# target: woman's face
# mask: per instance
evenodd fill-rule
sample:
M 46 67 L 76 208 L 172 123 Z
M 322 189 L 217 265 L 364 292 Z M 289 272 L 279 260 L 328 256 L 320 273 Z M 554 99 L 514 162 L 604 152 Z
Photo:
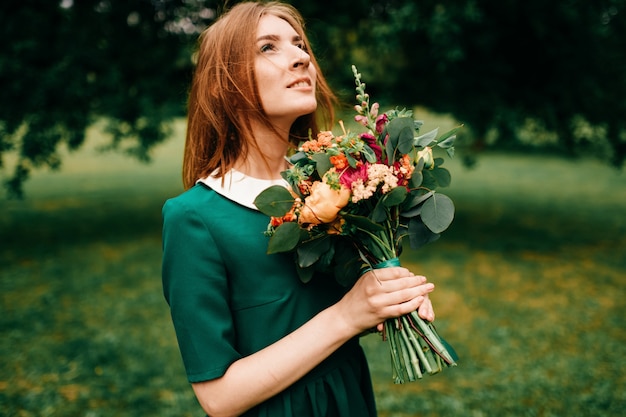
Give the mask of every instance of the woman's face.
M 289 128 L 294 121 L 300 116 L 314 112 L 317 106 L 315 91 L 316 70 L 314 66 L 310 64 L 310 57 L 305 49 L 305 45 L 302 39 L 288 22 L 276 16 L 269 14 L 262 17 L 257 28 L 256 45 L 257 51 L 255 59 L 255 73 L 262 105 L 265 112 L 275 126 L 281 125 Z

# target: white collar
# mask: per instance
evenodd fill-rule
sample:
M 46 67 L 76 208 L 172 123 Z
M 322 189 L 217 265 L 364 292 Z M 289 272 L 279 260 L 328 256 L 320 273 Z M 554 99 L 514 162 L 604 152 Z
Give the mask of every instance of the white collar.
M 283 179 L 275 179 L 271 180 L 255 178 L 233 169 L 225 174 L 223 179 L 215 177 L 211 175 L 205 178 L 200 179 L 195 183 L 202 182 L 219 194 L 232 201 L 251 209 L 258 210 L 254 203 L 255 198 L 264 190 L 273 185 L 281 185 L 288 188 L 289 184 Z

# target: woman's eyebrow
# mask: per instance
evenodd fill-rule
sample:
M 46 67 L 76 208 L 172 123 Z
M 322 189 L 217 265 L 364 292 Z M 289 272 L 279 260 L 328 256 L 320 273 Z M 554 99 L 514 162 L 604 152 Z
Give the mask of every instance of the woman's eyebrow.
M 257 38 L 257 42 L 266 40 L 270 40 L 275 41 L 279 39 L 279 37 L 275 35 L 271 35 L 267 34 L 269 35 L 262 35 Z
M 266 34 L 268 35 L 262 35 L 258 37 L 256 41 L 258 42 L 266 40 L 276 41 L 280 39 L 280 36 L 271 34 Z M 302 37 L 299 35 L 294 35 L 292 38 L 292 42 L 298 42 L 302 41 Z

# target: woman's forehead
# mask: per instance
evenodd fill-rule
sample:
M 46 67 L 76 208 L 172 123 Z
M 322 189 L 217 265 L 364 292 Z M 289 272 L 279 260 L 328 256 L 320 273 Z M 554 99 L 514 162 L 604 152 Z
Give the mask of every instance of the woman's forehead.
M 276 37 L 300 37 L 299 33 L 296 30 L 287 20 L 278 16 L 271 14 L 265 14 L 260 18 L 256 33 L 257 39 L 261 38 Z

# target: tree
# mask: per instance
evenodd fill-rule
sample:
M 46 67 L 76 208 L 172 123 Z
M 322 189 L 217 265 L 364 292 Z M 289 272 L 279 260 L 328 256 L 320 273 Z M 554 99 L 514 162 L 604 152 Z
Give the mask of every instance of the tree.
M 127 1 L 101 0 L 59 1 L 12 0 L 3 2 L 0 17 L 0 82 L 3 90 L 0 98 L 0 169 L 3 155 L 12 150 L 17 156 L 14 171 L 6 183 L 9 193 L 19 196 L 22 192 L 22 184 L 32 169 L 44 166 L 58 168 L 61 162 L 56 149 L 64 142 L 70 149 L 76 149 L 84 142 L 85 130 L 95 119 L 108 119 L 108 130 L 112 137 L 111 146 L 121 148 L 143 160 L 149 159 L 149 149 L 166 137 L 168 119 L 184 112 L 187 86 L 191 69 L 191 48 L 197 33 L 196 26 L 204 26 L 213 16 L 197 4 L 178 0 L 131 0 Z M 185 19 L 186 15 L 198 17 L 196 21 Z
M 571 154 L 590 151 L 618 166 L 622 166 L 626 153 L 626 3 L 622 0 L 587 1 L 583 0 L 555 1 L 535 0 L 395 1 L 376 2 L 372 9 L 375 13 L 360 31 L 361 40 L 353 56 L 363 72 L 372 72 L 370 85 L 391 99 L 409 104 L 420 103 L 433 110 L 452 114 L 467 125 L 479 146 L 489 145 L 503 147 L 536 144 L 567 151 Z
M 349 2 L 291 0 L 306 18 L 311 39 L 330 83 L 350 104 L 353 100 L 351 65 L 356 63 L 368 85 L 368 91 L 378 99 L 408 106 L 420 104 L 439 112 L 449 113 L 466 124 L 477 146 L 509 147 L 532 144 L 566 150 L 573 153 L 591 150 L 620 167 L 626 155 L 626 17 L 626 0 L 483 0 L 419 0 L 353 0 Z M 7 0 L 1 5 L 0 30 L 0 170 L 6 154 L 13 153 L 17 158 L 14 170 L 5 181 L 11 195 L 19 195 L 31 169 L 61 166 L 57 148 L 64 143 L 72 150 L 82 145 L 86 128 L 96 120 L 106 120 L 112 137 L 111 146 L 148 160 L 151 147 L 165 138 L 169 119 L 184 114 L 192 67 L 191 57 L 198 33 L 215 18 L 224 2 L 196 0 Z

